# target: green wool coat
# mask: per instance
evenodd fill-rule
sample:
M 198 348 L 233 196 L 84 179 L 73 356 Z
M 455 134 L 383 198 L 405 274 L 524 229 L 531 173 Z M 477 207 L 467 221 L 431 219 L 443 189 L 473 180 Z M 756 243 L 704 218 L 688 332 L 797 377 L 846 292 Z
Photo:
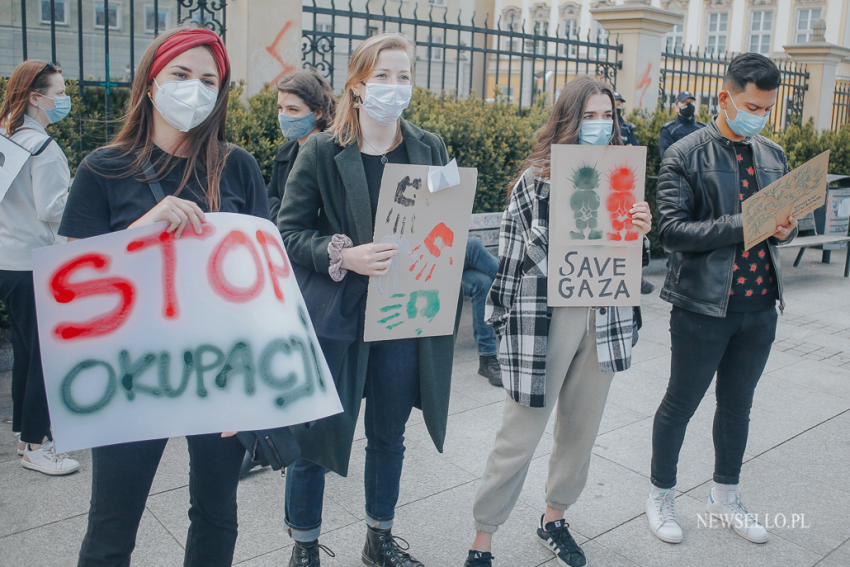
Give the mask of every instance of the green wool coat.
M 341 147 L 332 138 L 329 132 L 312 135 L 302 146 L 288 178 L 277 222 L 288 254 L 293 262 L 327 273 L 329 266 L 328 245 L 333 234 L 342 234 L 345 225 L 355 246 L 372 242 L 374 230 L 369 192 L 358 144 Z M 370 345 L 358 339 L 349 347 L 342 369 L 335 381 L 343 409 L 342 413 L 314 422 L 310 427 L 298 426 L 292 429 L 300 443 L 303 457 L 346 477 L 356 422 L 364 392 Z M 428 431 L 438 451 L 442 452 L 447 421 L 454 342 L 454 335 L 418 339 L 420 392 L 417 407 L 421 408 Z M 411 164 L 444 165 L 448 160 L 446 148 L 440 137 L 416 127 L 403 120 L 401 126 L 404 144 Z M 363 312 L 359 326 L 362 334 Z

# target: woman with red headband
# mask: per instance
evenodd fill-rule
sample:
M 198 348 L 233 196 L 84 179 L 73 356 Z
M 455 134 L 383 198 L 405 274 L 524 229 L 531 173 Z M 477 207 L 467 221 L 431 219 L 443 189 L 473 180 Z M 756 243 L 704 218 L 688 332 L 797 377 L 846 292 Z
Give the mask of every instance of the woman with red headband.
M 225 142 L 224 131 L 230 79 L 229 61 L 221 39 L 210 30 L 182 28 L 160 35 L 144 53 L 133 85 L 126 122 L 112 143 L 88 155 L 78 167 L 59 232 L 72 240 L 164 221 L 177 238 L 186 230 L 201 233 L 205 212 L 216 211 L 242 213 L 267 218 L 268 208 L 265 185 L 257 163 L 246 151 Z M 92 491 L 87 531 L 79 556 L 79 566 L 128 566 L 146 500 L 167 439 L 160 439 L 92 448 Z M 237 438 L 216 434 L 187 436 L 190 459 L 189 510 L 190 526 L 186 542 L 184 566 L 230 566 L 237 534 L 236 496 L 239 470 L 244 450 Z

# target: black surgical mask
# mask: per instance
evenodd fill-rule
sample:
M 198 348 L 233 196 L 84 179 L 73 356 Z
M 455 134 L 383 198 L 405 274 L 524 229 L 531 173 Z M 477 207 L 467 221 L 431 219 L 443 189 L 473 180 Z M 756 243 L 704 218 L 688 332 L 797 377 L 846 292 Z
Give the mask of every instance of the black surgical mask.
M 682 117 L 688 119 L 694 117 L 695 107 L 693 103 L 689 103 L 680 109 L 679 112 Z

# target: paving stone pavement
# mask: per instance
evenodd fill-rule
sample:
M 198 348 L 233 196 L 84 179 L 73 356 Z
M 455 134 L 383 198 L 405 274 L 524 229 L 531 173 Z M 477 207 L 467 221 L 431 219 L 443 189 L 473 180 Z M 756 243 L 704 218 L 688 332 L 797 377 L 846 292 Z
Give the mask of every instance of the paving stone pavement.
M 665 390 L 669 369 L 669 305 L 658 298 L 658 291 L 643 298 L 644 326 L 631 369 L 615 377 L 595 448 L 587 486 L 581 498 L 566 514 L 593 567 L 624 567 L 745 565 L 850 567 L 850 323 L 850 280 L 842 278 L 842 261 L 821 265 L 811 250 L 800 268 L 790 267 L 795 249 L 783 252 L 787 308 L 780 320 L 775 346 L 756 394 L 741 487 L 750 509 L 769 521 L 772 538 L 765 546 L 748 543 L 724 528 L 707 525 L 702 512 L 713 469 L 712 423 L 714 403 L 712 387 L 690 424 L 681 455 L 678 509 L 685 533 L 684 543 L 673 546 L 651 536 L 642 510 L 648 487 L 652 416 Z M 448 432 L 443 455 L 434 450 L 418 410 L 408 425 L 406 459 L 394 532 L 411 541 L 412 550 L 428 567 L 461 566 L 473 535 L 471 506 L 501 415 L 504 393 L 476 374 L 477 358 L 467 303 L 456 349 Z M 0 426 L 0 565 L 12 567 L 73 566 L 86 525 L 91 465 L 88 452 L 75 453 L 83 471 L 65 478 L 53 478 L 22 469 L 15 454 L 8 418 Z M 133 566 L 181 566 L 188 520 L 188 455 L 182 438 L 169 441 L 142 519 Z M 291 543 L 283 528 L 283 482 L 279 474 L 267 470 L 249 476 L 239 485 L 239 534 L 234 563 L 243 567 L 286 566 Z M 322 557 L 323 566 L 359 566 L 364 536 L 362 473 L 365 441 L 361 422 L 355 438 L 350 478 L 328 475 L 321 541 L 335 552 L 336 558 Z M 538 447 L 520 501 L 493 541 L 498 567 L 556 566 L 551 554 L 536 542 L 534 530 L 544 505 L 545 474 L 552 443 L 550 427 Z M 10 416 L 9 374 L 0 373 L 0 417 Z M 655 260 L 648 270 L 650 281 L 661 287 L 664 265 Z

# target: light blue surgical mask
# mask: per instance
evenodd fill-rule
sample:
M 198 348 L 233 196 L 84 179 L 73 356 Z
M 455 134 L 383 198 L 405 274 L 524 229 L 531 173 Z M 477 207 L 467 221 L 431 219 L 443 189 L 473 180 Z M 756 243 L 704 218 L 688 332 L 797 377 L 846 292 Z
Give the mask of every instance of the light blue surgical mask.
M 53 109 L 45 109 L 40 107 L 43 111 L 48 119 L 49 123 L 55 123 L 60 121 L 66 117 L 70 113 L 71 107 L 71 97 L 67 95 L 51 97 L 44 97 L 53 100 L 55 105 Z
M 745 137 L 750 137 L 758 135 L 764 128 L 768 121 L 769 113 L 761 116 L 752 113 L 738 108 L 732 99 L 731 93 L 726 92 L 729 96 L 728 99 L 737 110 L 737 114 L 735 119 L 731 120 L 724 109 L 727 123 L 731 130 L 737 135 Z
M 582 120 L 579 136 L 579 143 L 587 145 L 606 145 L 609 143 L 613 133 L 613 120 L 609 119 L 603 119 L 599 120 Z
M 315 129 L 316 121 L 315 113 L 313 112 L 301 117 L 294 117 L 283 114 L 278 115 L 279 124 L 284 137 L 290 140 L 298 140 L 306 136 Z

